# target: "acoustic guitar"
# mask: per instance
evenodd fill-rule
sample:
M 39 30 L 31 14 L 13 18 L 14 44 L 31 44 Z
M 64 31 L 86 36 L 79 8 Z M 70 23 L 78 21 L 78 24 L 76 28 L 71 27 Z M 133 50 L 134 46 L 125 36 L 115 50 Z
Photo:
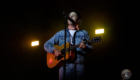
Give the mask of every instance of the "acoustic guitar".
M 58 69 L 63 66 L 64 63 L 64 53 L 66 58 L 65 59 L 67 62 L 73 61 L 75 57 L 75 52 L 74 51 L 78 46 L 79 48 L 80 44 L 72 46 L 71 47 L 70 43 L 67 42 L 66 45 L 66 55 L 65 52 L 64 45 L 66 44 L 64 44 L 60 46 L 56 45 L 53 45 L 53 47 L 54 47 L 59 50 L 61 50 L 59 51 L 63 54 L 61 55 L 56 57 L 53 52 L 53 54 L 51 53 L 47 53 L 46 57 L 48 57 L 46 59 L 47 65 L 49 68 L 53 68 Z M 83 41 L 85 44 L 88 43 L 93 43 L 100 42 L 101 41 L 101 37 L 99 36 L 100 37 L 95 37 L 87 41 L 85 38 Z

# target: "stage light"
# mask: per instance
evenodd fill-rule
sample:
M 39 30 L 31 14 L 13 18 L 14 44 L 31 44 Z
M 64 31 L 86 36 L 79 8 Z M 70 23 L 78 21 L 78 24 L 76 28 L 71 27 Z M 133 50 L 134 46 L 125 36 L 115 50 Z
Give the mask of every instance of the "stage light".
M 32 41 L 31 44 L 31 46 L 38 46 L 39 45 L 39 41 Z
M 99 34 L 104 33 L 104 29 L 96 29 L 95 32 L 95 34 Z

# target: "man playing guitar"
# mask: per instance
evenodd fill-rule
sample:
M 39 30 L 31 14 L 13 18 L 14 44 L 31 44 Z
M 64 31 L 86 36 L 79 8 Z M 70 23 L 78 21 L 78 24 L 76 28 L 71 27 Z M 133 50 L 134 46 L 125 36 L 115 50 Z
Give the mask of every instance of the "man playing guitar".
M 88 43 L 85 44 L 83 41 L 84 39 L 89 40 L 89 36 L 87 31 L 85 30 L 83 30 L 79 29 L 78 24 L 80 23 L 81 19 L 81 17 L 79 13 L 75 11 L 71 11 L 69 14 L 69 16 L 75 23 L 74 25 L 69 19 L 68 22 L 68 27 L 66 31 L 67 35 L 66 34 L 67 38 L 66 36 L 66 42 L 68 42 L 72 45 L 75 45 L 80 44 L 75 50 L 76 57 L 75 57 L 74 61 L 68 62 L 66 62 L 66 80 L 72 80 L 77 79 L 75 80 L 80 80 L 84 79 L 85 74 L 84 73 L 84 67 L 85 57 L 84 59 L 85 54 L 86 54 L 92 49 L 93 49 L 92 45 Z M 58 44 L 59 44 L 59 46 L 63 45 L 65 40 L 65 30 L 65 29 L 58 32 L 51 38 L 49 40 L 45 42 L 44 47 L 45 51 L 53 54 L 57 57 L 61 55 L 62 55 L 61 51 L 57 49 L 54 47 L 52 46 Z M 63 65 L 59 70 L 59 80 L 63 80 Z

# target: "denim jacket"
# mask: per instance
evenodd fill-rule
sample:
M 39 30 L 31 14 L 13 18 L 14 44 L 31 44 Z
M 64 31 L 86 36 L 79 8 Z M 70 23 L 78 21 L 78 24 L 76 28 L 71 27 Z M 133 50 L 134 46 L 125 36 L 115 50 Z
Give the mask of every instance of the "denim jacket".
M 52 38 L 45 42 L 44 47 L 45 51 L 49 53 L 53 53 L 54 48 L 53 45 L 59 44 L 59 46 L 63 45 L 65 41 L 65 30 L 66 29 L 62 30 L 56 33 Z M 83 40 L 84 39 L 89 40 L 89 36 L 87 31 L 85 30 L 76 30 L 76 31 L 73 37 L 72 36 L 72 40 L 74 44 L 75 45 L 80 44 Z M 83 63 L 84 61 L 84 56 L 82 56 L 78 54 L 77 53 L 77 58 L 75 62 L 78 63 Z M 66 32 L 67 36 L 66 34 L 67 38 L 66 36 L 66 42 L 70 42 L 70 38 L 71 36 L 68 28 L 67 27 Z M 76 51 L 82 53 L 83 55 L 87 53 L 86 51 L 78 47 L 77 49 L 76 47 Z M 86 45 L 89 49 L 93 49 L 92 45 L 90 44 L 86 44 Z

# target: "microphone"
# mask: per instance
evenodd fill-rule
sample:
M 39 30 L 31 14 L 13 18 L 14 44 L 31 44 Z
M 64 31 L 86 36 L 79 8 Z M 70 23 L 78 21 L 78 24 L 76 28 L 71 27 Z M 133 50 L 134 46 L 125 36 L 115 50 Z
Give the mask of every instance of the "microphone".
M 67 15 L 64 11 L 63 13 L 68 20 L 69 20 L 74 24 L 75 24 L 74 20 L 73 20 L 69 17 Z

